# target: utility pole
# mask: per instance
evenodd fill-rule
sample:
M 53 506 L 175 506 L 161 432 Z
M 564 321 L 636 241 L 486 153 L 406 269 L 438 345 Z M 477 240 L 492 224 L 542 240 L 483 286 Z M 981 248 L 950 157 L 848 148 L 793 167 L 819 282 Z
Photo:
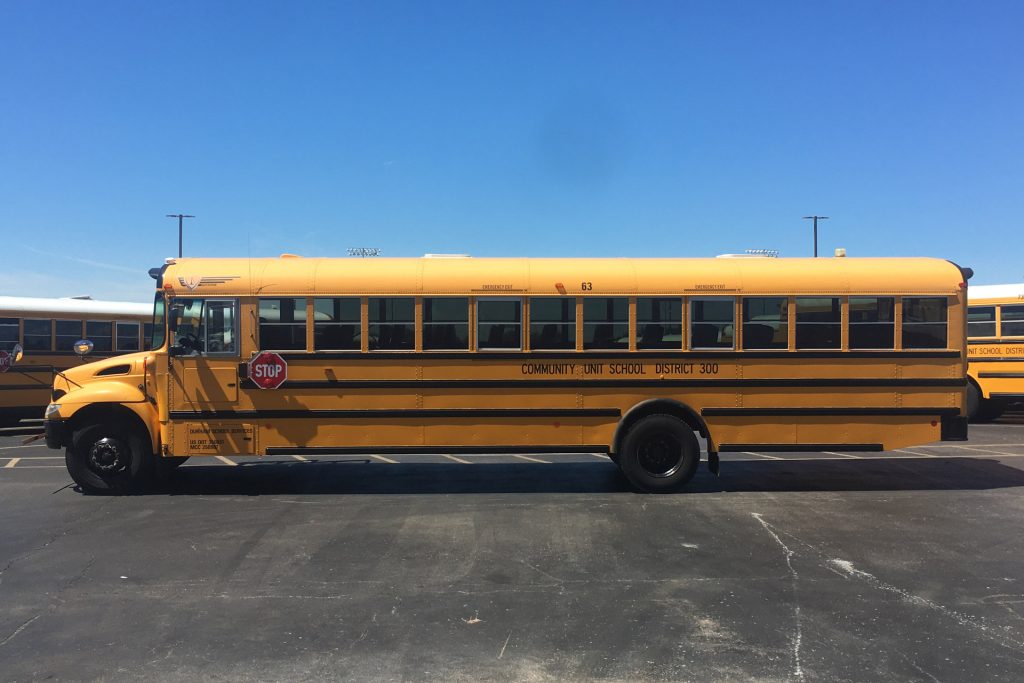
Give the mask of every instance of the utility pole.
M 183 223 L 183 219 L 188 218 L 195 218 L 195 215 L 179 214 L 167 214 L 166 217 L 178 219 L 178 257 L 182 258 L 182 245 Z
M 814 258 L 818 257 L 818 220 L 826 220 L 830 218 L 827 216 L 823 216 L 813 215 L 811 216 L 804 216 L 803 219 L 813 220 L 813 234 Z

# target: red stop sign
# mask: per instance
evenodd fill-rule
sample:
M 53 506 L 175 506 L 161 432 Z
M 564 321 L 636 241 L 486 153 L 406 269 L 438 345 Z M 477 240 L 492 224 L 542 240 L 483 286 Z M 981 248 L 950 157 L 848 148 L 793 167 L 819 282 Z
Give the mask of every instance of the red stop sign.
M 5 372 L 10 369 L 13 363 L 13 356 L 6 351 L 0 349 L 0 372 Z
M 280 355 L 274 352 L 263 351 L 249 361 L 248 366 L 249 377 L 260 389 L 277 389 L 287 378 L 287 363 Z

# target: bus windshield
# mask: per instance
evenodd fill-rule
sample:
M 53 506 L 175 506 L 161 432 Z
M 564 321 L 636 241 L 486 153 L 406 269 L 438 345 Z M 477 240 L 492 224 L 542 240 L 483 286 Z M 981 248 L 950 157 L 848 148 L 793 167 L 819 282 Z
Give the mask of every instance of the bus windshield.
M 165 314 L 165 302 L 163 292 L 157 292 L 154 302 L 152 336 L 151 343 L 149 348 L 154 349 L 158 349 L 164 346 L 166 325 Z

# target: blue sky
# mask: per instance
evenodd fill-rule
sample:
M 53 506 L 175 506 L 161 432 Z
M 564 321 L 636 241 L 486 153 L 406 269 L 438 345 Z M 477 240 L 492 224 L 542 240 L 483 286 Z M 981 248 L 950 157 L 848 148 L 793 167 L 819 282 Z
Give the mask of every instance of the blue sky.
M 927 255 L 951 259 L 976 269 L 975 283 L 1024 281 L 1024 43 L 1024 2 L 363 2 L 1 2 L 0 22 L 0 294 L 149 299 L 153 284 L 144 271 L 176 252 L 176 225 L 165 213 L 197 214 L 186 226 L 186 256 L 344 255 L 349 246 L 375 246 L 391 257 L 458 251 L 480 256 L 707 256 L 753 248 L 776 248 L 785 256 L 811 255 L 809 213 L 828 214 L 819 242 L 823 254 L 844 246 L 850 255 Z

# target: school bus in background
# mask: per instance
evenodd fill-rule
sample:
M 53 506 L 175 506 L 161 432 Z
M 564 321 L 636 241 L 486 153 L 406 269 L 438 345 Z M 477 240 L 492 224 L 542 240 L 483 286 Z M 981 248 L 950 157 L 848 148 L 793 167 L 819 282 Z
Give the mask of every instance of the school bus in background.
M 19 343 L 25 355 L 17 364 L 0 373 L 0 426 L 14 425 L 24 418 L 41 419 L 50 398 L 54 373 L 83 363 L 73 349 L 75 343 L 88 337 L 94 344 L 94 358 L 100 358 L 147 349 L 151 333 L 152 309 L 151 304 L 106 301 L 78 298 L 45 298 L 0 296 L 0 352 L 9 354 Z
M 1024 402 L 1024 283 L 1002 285 L 974 286 L 969 289 L 968 324 L 968 337 L 969 381 L 967 402 L 969 419 L 980 422 L 994 419 L 1000 416 L 1008 405 L 1015 402 Z
M 149 476 L 193 456 L 431 453 L 607 453 L 636 488 L 648 491 L 676 490 L 692 477 L 701 457 L 698 435 L 706 440 L 709 465 L 716 472 L 723 451 L 875 451 L 966 438 L 966 281 L 971 272 L 947 261 L 923 258 L 718 259 L 288 258 L 264 259 L 172 259 L 151 273 L 157 280 L 154 350 L 75 368 L 57 377 L 45 424 L 47 445 L 65 449 L 70 476 L 87 492 L 126 491 Z

